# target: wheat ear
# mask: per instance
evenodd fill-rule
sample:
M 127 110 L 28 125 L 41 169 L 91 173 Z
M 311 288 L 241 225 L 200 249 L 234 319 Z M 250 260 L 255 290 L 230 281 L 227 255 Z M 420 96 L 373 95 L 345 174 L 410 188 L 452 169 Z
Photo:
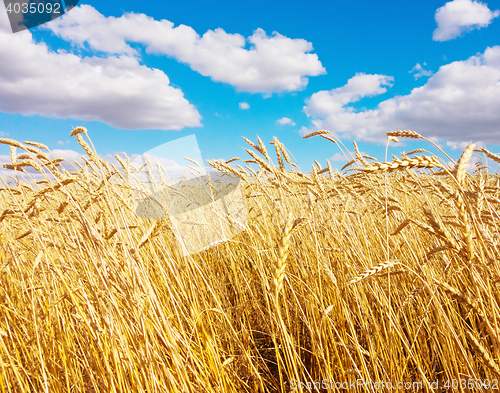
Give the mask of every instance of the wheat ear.
M 500 376 L 500 368 L 498 365 L 489 354 L 486 350 L 476 338 L 469 330 L 465 330 L 465 332 L 470 341 L 471 344 L 477 352 L 479 352 L 482 357 L 485 361 L 487 366 L 496 374 Z
M 10 148 L 10 155 L 11 163 L 14 167 L 16 164 L 17 160 L 17 156 L 16 152 L 17 148 L 16 147 L 11 145 Z
M 429 223 L 434 230 L 436 234 L 442 238 L 446 243 L 448 247 L 458 250 L 459 248 L 458 244 L 448 231 L 434 216 L 430 209 L 424 208 L 424 213 L 426 216 Z
M 324 135 L 329 134 L 329 131 L 323 130 L 318 130 L 303 136 L 303 139 L 306 139 L 315 136 L 320 135 Z
M 462 186 L 464 186 L 464 180 L 468 163 L 471 157 L 474 150 L 475 144 L 469 144 L 464 151 L 456 165 L 456 178 L 458 183 Z
M 286 260 L 288 255 L 289 242 L 294 221 L 293 219 L 293 215 L 290 211 L 278 246 L 278 255 L 276 261 L 276 269 L 275 269 L 273 281 L 276 293 L 276 297 L 282 289 L 285 275 L 286 264 Z
M 278 141 L 278 146 L 286 162 L 292 167 L 296 166 L 291 160 L 289 155 L 283 143 L 282 143 Z
M 393 266 L 399 262 L 395 261 L 387 261 L 389 262 L 384 262 L 376 266 L 371 269 L 366 271 L 362 274 L 355 278 L 350 281 L 347 285 L 351 285 L 363 280 L 369 277 L 382 271 L 383 270 Z
M 257 136 L 257 138 L 259 145 L 260 149 L 258 150 L 264 155 L 268 162 L 271 162 L 271 160 L 264 143 L 263 142 L 259 136 Z
M 7 138 L 0 138 L 0 144 L 5 144 L 25 150 L 27 146 L 26 146 L 19 142 L 18 141 Z
M 38 142 L 24 141 L 25 144 L 40 148 L 40 149 L 44 150 L 49 151 L 49 148 L 45 145 L 41 143 Z
M 496 154 L 495 154 L 484 148 L 479 148 L 481 149 L 476 149 L 473 151 L 483 153 L 489 158 L 498 163 L 500 163 L 500 155 Z
M 87 134 L 87 129 L 84 127 L 77 127 L 73 129 L 70 135 L 71 136 L 77 135 L 81 133 Z
M 447 153 L 443 151 L 441 147 L 431 140 L 426 138 L 414 131 L 408 130 L 398 130 L 396 131 L 389 132 L 388 131 L 387 136 L 402 137 L 414 138 L 418 139 L 419 138 L 428 142 L 435 146 L 438 150 L 446 156 L 451 162 L 455 163 L 453 159 L 446 154 Z
M 418 153 L 427 152 L 428 152 L 427 150 L 423 149 L 416 149 L 411 151 L 407 153 L 406 154 L 406 155 L 410 155 Z
M 416 138 L 414 139 L 422 138 L 422 136 L 416 132 L 415 131 L 407 130 L 397 130 L 395 131 L 387 132 L 387 136 L 390 137 L 397 137 Z
M 360 161 L 363 165 L 363 166 L 367 166 L 368 164 L 361 154 L 357 145 L 355 141 L 353 141 L 353 145 L 355 150 L 356 159 Z
M 279 146 L 279 142 L 275 136 L 273 141 L 279 165 L 281 170 L 285 170 L 284 162 L 281 155 L 281 151 Z
M 499 336 L 499 332 L 494 329 L 490 322 L 490 320 L 483 312 L 480 308 L 478 303 L 472 299 L 464 293 L 461 293 L 456 289 L 450 286 L 450 285 L 435 278 L 433 280 L 442 290 L 453 298 L 465 305 L 470 309 L 474 311 L 483 320 L 490 335 L 493 338 L 498 342 Z
M 256 161 L 257 161 L 260 167 L 265 169 L 269 172 L 273 173 L 274 172 L 272 167 L 261 158 L 254 152 L 252 150 L 246 149 L 245 149 L 248 154 Z
M 368 172 L 382 171 L 383 172 L 387 171 L 402 170 L 408 168 L 421 168 L 436 167 L 443 168 L 443 166 L 435 156 L 418 156 L 420 157 L 409 158 L 409 157 L 402 159 L 397 159 L 392 162 L 383 162 L 381 163 L 377 162 L 365 167 L 360 169 L 360 170 Z
M 77 137 L 78 142 L 80 145 L 85 151 L 89 157 L 91 161 L 93 161 L 98 167 L 101 162 L 100 158 L 98 157 L 90 147 L 83 139 L 79 133 L 78 132 Z

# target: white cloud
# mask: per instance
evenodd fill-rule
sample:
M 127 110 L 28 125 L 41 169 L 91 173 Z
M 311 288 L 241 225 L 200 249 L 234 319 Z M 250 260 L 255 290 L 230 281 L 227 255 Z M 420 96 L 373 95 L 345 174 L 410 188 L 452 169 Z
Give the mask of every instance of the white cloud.
M 417 79 L 423 76 L 428 76 L 432 75 L 432 71 L 426 70 L 418 63 L 408 72 L 410 73 L 414 73 L 414 78 Z M 424 66 L 426 65 L 425 61 L 424 63 L 423 62 Z
M 337 152 L 330 158 L 329 159 L 330 162 L 336 162 L 343 161 L 347 161 L 346 157 L 343 153 L 339 152 Z
M 304 136 L 308 134 L 318 130 L 317 128 L 311 128 L 313 127 L 307 128 L 309 127 L 302 126 L 300 130 L 299 131 L 299 135 L 303 137 Z
M 329 115 L 333 113 L 343 112 L 343 106 L 349 103 L 358 101 L 362 98 L 378 95 L 386 92 L 387 90 L 384 85 L 392 86 L 393 77 L 382 75 L 368 75 L 361 73 L 357 73 L 353 78 L 349 79 L 347 84 L 339 88 L 333 89 L 329 91 L 321 91 L 313 94 L 307 102 L 305 109 L 306 114 L 320 116 L 325 115 Z
M 474 140 L 500 144 L 499 126 L 500 122 L 500 52 L 500 46 L 488 48 L 482 53 L 463 61 L 458 61 L 442 66 L 427 82 L 424 86 L 413 89 L 410 94 L 396 97 L 381 102 L 376 109 L 357 112 L 346 104 L 356 101 L 361 95 L 341 94 L 349 88 L 350 83 L 338 89 L 313 94 L 304 107 L 305 112 L 312 118 L 315 129 L 324 129 L 361 140 L 385 142 L 385 132 L 397 129 L 411 129 L 429 137 L 435 137 L 443 140 L 454 141 Z M 365 91 L 378 92 L 386 91 L 380 87 L 389 80 L 384 77 L 374 75 L 372 80 L 376 83 Z
M 239 104 L 239 108 L 243 110 L 249 109 L 250 107 L 248 103 L 244 102 L 240 102 Z
M 294 126 L 297 124 L 290 119 L 291 118 L 284 117 L 278 120 L 277 119 L 277 123 L 281 125 L 289 125 Z
M 82 151 L 83 152 L 78 152 L 73 150 L 67 149 L 55 149 L 51 151 L 52 158 L 62 158 L 67 162 L 63 164 L 66 170 L 75 170 L 73 166 L 75 162 L 82 164 L 84 164 L 82 157 L 87 157 L 86 153 Z
M 126 13 L 119 18 L 103 16 L 90 5 L 80 5 L 64 16 L 43 25 L 62 38 L 80 46 L 87 44 L 90 48 L 112 54 L 138 55 L 137 51 L 129 45 L 129 42 L 145 44 L 147 53 L 160 54 L 170 56 L 188 65 L 195 71 L 216 81 L 230 84 L 240 91 L 268 93 L 301 90 L 308 84 L 308 76 L 315 76 L 326 73 L 316 54 L 307 53 L 313 50 L 312 44 L 302 39 L 291 39 L 275 32 L 269 37 L 263 29 L 258 29 L 246 39 L 241 34 L 229 34 L 222 29 L 208 30 L 201 38 L 192 27 L 184 25 L 174 27 L 173 23 L 166 20 L 157 21 L 143 14 Z M 248 43 L 251 47 L 245 50 Z
M 60 146 L 65 144 L 66 143 L 62 141 L 58 141 L 57 144 L 58 145 Z
M 500 11 L 497 10 L 493 12 L 488 8 L 486 4 L 477 1 L 465 0 L 454 0 L 447 3 L 442 7 L 438 8 L 435 14 L 435 19 L 438 26 L 433 33 L 433 40 L 438 41 L 447 41 L 456 38 L 462 34 L 473 30 L 488 26 L 492 20 L 500 15 Z
M 39 115 L 51 117 L 101 121 L 121 129 L 150 129 L 179 130 L 185 127 L 200 126 L 201 117 L 193 105 L 185 99 L 181 90 L 170 85 L 169 79 L 162 71 L 139 65 L 137 59 L 124 55 L 106 58 L 88 57 L 83 58 L 69 53 L 50 51 L 44 43 L 35 43 L 29 31 L 12 34 L 3 3 L 0 7 L 0 76 L 0 111 L 10 113 L 20 113 L 24 115 Z
M 446 144 L 447 147 L 451 148 L 451 150 L 455 150 L 464 151 L 467 146 L 472 141 L 454 142 L 447 141 Z M 476 147 L 475 148 L 477 149 L 486 147 L 484 146 L 486 145 L 482 142 L 475 142 Z

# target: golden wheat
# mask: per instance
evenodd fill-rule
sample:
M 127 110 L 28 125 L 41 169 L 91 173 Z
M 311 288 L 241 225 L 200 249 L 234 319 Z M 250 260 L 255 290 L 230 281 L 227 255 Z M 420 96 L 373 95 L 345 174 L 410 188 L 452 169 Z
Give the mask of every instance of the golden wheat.
M 366 271 L 365 272 L 349 281 L 347 285 L 351 285 L 357 283 L 370 277 L 381 272 L 381 271 L 389 268 L 397 264 L 399 262 L 395 261 L 389 261 L 381 263 L 380 264 Z
M 500 155 L 493 153 L 488 150 L 484 148 L 479 148 L 481 149 L 475 149 L 474 151 L 483 153 L 489 158 L 498 163 L 500 163 Z
M 110 163 L 96 165 L 90 154 L 98 156 L 88 134 L 82 146 L 91 152 L 71 173 L 61 167 L 62 159 L 47 160 L 44 146 L 8 140 L 14 161 L 4 166 L 20 171 L 28 169 L 32 184 L 11 176 L 0 189 L 0 378 L 7 391 L 37 391 L 61 393 L 71 391 L 201 391 L 209 393 L 254 392 L 270 393 L 289 390 L 292 378 L 298 381 L 347 380 L 352 375 L 370 380 L 400 381 L 463 379 L 465 374 L 491 380 L 498 377 L 500 278 L 498 229 L 500 225 L 500 179 L 490 172 L 469 176 L 470 146 L 451 170 L 435 156 L 407 157 L 424 151 L 418 149 L 388 163 L 370 162 L 367 167 L 338 172 L 328 160 L 325 168 L 316 160 L 309 174 L 296 171 L 284 145 L 276 138 L 272 140 L 278 159 L 276 166 L 267 158 L 263 140 L 249 144 L 250 166 L 228 165 L 237 159 L 210 162 L 218 169 L 249 179 L 242 183 L 247 222 L 216 214 L 218 220 L 232 223 L 231 240 L 215 240 L 195 254 L 181 255 L 179 243 L 187 233 L 174 231 L 175 218 L 152 221 L 138 217 L 123 174 L 132 171 L 128 155 L 119 156 L 120 172 Z M 194 214 L 186 219 L 193 227 L 208 228 L 206 219 Z M 426 139 L 413 131 L 395 131 L 399 136 Z M 405 170 L 436 167 L 443 169 L 441 178 L 426 170 Z M 355 144 L 353 158 L 377 161 L 362 154 Z M 346 146 L 323 130 L 318 136 Z M 77 127 L 72 134 L 81 137 L 87 130 Z M 37 167 L 16 166 L 33 160 Z
M 307 139 L 314 136 L 321 135 L 326 135 L 330 133 L 326 130 L 318 130 L 313 132 L 312 132 L 304 136 L 303 135 L 303 139 Z
M 414 131 L 408 130 L 397 130 L 395 131 L 387 132 L 387 136 L 390 137 L 398 137 L 413 138 L 417 139 L 422 137 L 421 135 Z
M 443 168 L 442 164 L 439 161 L 435 156 L 422 156 L 419 157 L 400 159 L 395 160 L 392 162 L 374 163 L 361 169 L 362 170 L 367 172 L 382 171 L 380 172 L 399 170 L 403 170 L 407 168 L 430 168 L 434 167 Z
M 279 240 L 278 251 L 273 280 L 276 296 L 278 295 L 282 288 L 285 275 L 286 264 L 286 260 L 288 256 L 289 240 L 290 240 L 291 232 L 294 222 L 293 218 L 293 214 L 290 212 L 285 223 L 280 241 Z

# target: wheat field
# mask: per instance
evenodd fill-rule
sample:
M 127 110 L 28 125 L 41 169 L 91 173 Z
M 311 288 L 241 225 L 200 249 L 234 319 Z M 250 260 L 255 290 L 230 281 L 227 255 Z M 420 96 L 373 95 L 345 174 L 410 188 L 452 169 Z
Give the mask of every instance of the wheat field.
M 14 187 L 0 181 L 0 392 L 276 392 L 327 390 L 328 383 L 364 380 L 366 384 L 346 391 L 380 391 L 373 383 L 421 382 L 424 386 L 406 391 L 432 391 L 431 383 L 438 380 L 443 392 L 447 381 L 462 381 L 455 391 L 488 390 L 500 376 L 500 215 L 500 176 L 487 167 L 487 162 L 500 163 L 500 156 L 470 144 L 455 164 L 444 153 L 438 157 L 419 149 L 384 163 L 361 154 L 355 143 L 352 158 L 340 172 L 316 162 L 310 173 L 301 173 L 287 148 L 276 138 L 269 144 L 247 140 L 249 158 L 209 162 L 215 169 L 241 177 L 249 219 L 244 230 L 229 240 L 193 255 L 180 255 L 170 219 L 150 220 L 136 216 L 127 187 L 128 156 L 118 157 L 120 168 L 99 158 L 84 128 L 78 127 L 71 133 L 85 151 L 84 163 L 68 172 L 62 159 L 50 159 L 44 144 L 0 139 L 11 148 L 11 163 L 3 167 L 11 170 Z M 317 137 L 351 155 L 335 136 L 322 129 L 305 137 Z M 414 131 L 389 131 L 387 139 L 409 138 L 428 140 Z M 471 172 L 468 164 L 476 153 L 482 158 Z M 34 178 L 31 182 L 15 180 L 18 172 Z

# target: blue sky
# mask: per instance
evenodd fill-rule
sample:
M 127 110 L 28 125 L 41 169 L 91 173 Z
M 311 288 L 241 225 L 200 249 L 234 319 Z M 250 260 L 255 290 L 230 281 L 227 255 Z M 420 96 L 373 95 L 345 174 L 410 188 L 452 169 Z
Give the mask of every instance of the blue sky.
M 267 144 L 276 135 L 291 152 L 306 172 L 316 158 L 324 167 L 328 158 L 339 169 L 346 162 L 336 145 L 320 138 L 302 139 L 303 134 L 324 128 L 341 138 L 351 150 L 353 138 L 364 153 L 383 161 L 385 152 L 385 132 L 397 129 L 411 129 L 433 139 L 456 159 L 469 140 L 498 154 L 500 143 L 500 23 L 498 2 L 482 3 L 470 0 L 403 2 L 341 2 L 255 1 L 247 3 L 228 1 L 211 2 L 99 1 L 82 1 L 67 15 L 34 29 L 12 34 L 4 7 L 0 3 L 0 137 L 43 142 L 59 156 L 72 160 L 85 153 L 70 134 L 74 126 L 85 126 L 99 154 L 106 158 L 123 151 L 130 155 L 143 153 L 168 141 L 195 134 L 204 159 L 248 158 L 243 136 L 255 141 L 258 134 Z M 389 155 L 424 147 L 434 152 L 429 144 L 402 139 L 400 144 L 389 147 Z M 0 164 L 9 162 L 7 145 L 0 145 Z

